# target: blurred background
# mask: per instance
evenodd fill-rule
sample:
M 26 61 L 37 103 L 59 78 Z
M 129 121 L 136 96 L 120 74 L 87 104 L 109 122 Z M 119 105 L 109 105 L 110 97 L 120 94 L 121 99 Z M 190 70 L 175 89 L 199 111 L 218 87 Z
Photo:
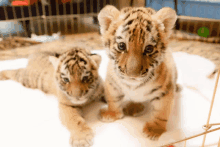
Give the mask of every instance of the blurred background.
M 180 30 L 184 30 L 196 34 L 201 27 L 206 27 L 210 31 L 207 37 L 214 36 L 219 36 L 220 28 L 220 0 L 0 0 L 0 37 L 19 36 L 23 36 L 30 37 L 32 33 L 39 35 L 47 34 L 51 35 L 60 31 L 62 35 L 80 33 L 84 32 L 99 31 L 98 23 L 96 18 L 97 14 L 106 4 L 110 4 L 115 5 L 118 9 L 128 6 L 136 6 L 151 7 L 157 10 L 161 9 L 163 7 L 170 7 L 176 10 L 179 17 L 176 25 L 176 29 Z

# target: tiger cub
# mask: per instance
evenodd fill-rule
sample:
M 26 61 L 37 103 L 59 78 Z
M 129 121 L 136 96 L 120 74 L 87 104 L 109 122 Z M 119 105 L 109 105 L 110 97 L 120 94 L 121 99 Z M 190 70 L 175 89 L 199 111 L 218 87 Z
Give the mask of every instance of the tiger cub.
M 106 78 L 104 86 L 105 90 L 105 97 L 108 103 L 108 107 L 100 109 L 100 120 L 110 122 L 121 118 L 125 115 L 138 116 L 143 114 L 145 102 L 150 102 L 152 106 L 152 112 L 149 119 L 144 126 L 143 131 L 148 138 L 155 140 L 159 138 L 163 132 L 165 132 L 168 119 L 170 114 L 175 93 L 178 88 L 176 83 L 177 77 L 177 73 L 171 50 L 167 46 L 168 41 L 172 28 L 173 28 L 177 18 L 176 12 L 172 9 L 167 7 L 163 8 L 157 12 L 150 8 L 139 7 L 135 8 L 128 7 L 124 8 L 120 11 L 116 8 L 114 6 L 108 5 L 101 10 L 98 16 L 102 37 L 108 56 L 110 59 L 108 65 Z
M 82 115 L 82 107 L 91 102 L 99 99 L 104 96 L 104 91 L 103 82 L 101 78 L 98 74 L 98 70 L 101 60 L 101 56 L 96 54 L 92 54 L 88 51 L 84 49 L 78 48 L 72 48 L 74 49 L 65 52 L 59 55 L 57 55 L 50 53 L 41 53 L 35 54 L 30 56 L 28 64 L 26 68 L 15 70 L 8 70 L 0 72 L 0 80 L 7 80 L 11 79 L 23 84 L 26 87 L 34 89 L 39 89 L 46 93 L 55 95 L 58 99 L 59 103 L 59 108 L 60 118 L 63 125 L 69 130 L 71 135 L 70 140 L 70 144 L 77 147 L 86 146 L 92 145 L 93 136 L 93 132 L 91 128 L 87 125 Z

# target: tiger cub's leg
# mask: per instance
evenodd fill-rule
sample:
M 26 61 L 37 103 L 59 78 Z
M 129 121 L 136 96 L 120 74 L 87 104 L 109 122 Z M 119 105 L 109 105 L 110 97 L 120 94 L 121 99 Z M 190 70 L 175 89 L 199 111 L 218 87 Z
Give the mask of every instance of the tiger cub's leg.
M 70 132 L 70 143 L 72 147 L 91 146 L 93 143 L 93 137 L 94 135 L 92 129 L 88 126 L 83 118 L 81 112 L 82 114 L 81 109 L 72 107 L 67 105 L 61 104 L 60 102 L 59 106 L 60 112 L 60 118 L 62 123 Z
M 102 108 L 100 111 L 99 118 L 100 116 L 101 121 L 107 122 L 111 122 L 121 118 L 124 116 L 121 105 L 122 102 L 124 97 L 124 94 L 123 94 L 117 89 L 114 84 L 107 81 L 105 85 L 105 95 L 108 105 L 108 107 L 106 108 Z
M 137 116 L 141 116 L 143 114 L 145 106 L 141 103 L 130 102 L 124 106 L 123 111 L 125 115 L 137 117 Z
M 0 80 L 9 80 L 10 79 L 15 81 L 20 82 L 21 76 L 23 72 L 25 69 L 18 69 L 16 70 L 5 70 L 0 72 Z
M 7 75 L 5 71 L 1 71 L 0 74 L 0 80 L 9 80 L 10 79 Z
M 145 125 L 143 129 L 144 134 L 149 138 L 153 140 L 157 140 L 161 135 L 163 133 L 166 131 L 166 127 L 167 123 L 169 117 L 173 102 L 174 94 L 174 87 L 168 91 L 164 92 L 160 97 L 156 97 L 155 99 L 151 100 L 151 105 L 152 103 L 153 108 L 150 119 Z

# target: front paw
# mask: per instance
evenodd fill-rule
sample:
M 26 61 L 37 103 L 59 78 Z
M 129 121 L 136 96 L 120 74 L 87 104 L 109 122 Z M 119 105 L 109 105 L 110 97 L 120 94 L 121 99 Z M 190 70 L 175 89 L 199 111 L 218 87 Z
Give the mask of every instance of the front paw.
M 112 122 L 119 119 L 123 118 L 124 115 L 123 112 L 117 112 L 108 110 L 108 108 L 103 108 L 101 109 L 100 110 L 99 115 L 99 119 L 104 122 Z
M 85 129 L 87 130 L 82 130 L 82 131 L 77 133 L 71 134 L 70 141 L 71 146 L 74 147 L 88 147 L 92 146 L 93 142 L 94 135 L 92 130 L 90 129 Z
M 124 114 L 130 116 L 135 116 L 133 117 L 141 116 L 143 114 L 145 106 L 143 104 L 139 103 L 129 102 L 123 109 Z
M 161 135 L 162 135 L 162 133 L 166 132 L 166 128 L 165 128 L 161 126 L 156 122 L 152 122 L 154 123 L 146 123 L 145 127 L 143 128 L 143 132 L 145 135 L 147 137 L 152 140 L 158 140 Z

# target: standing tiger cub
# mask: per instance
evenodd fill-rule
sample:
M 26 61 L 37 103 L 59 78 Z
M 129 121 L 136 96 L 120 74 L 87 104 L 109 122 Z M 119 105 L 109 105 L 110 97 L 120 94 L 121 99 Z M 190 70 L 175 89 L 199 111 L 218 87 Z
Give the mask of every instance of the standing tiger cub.
M 101 78 L 98 74 L 98 70 L 101 60 L 101 56 L 96 54 L 92 54 L 88 51 L 84 49 L 79 48 L 75 48 L 59 55 L 48 53 L 41 53 L 35 54 L 30 56 L 28 64 L 26 68 L 15 70 L 8 70 L 0 72 L 0 80 L 4 80 L 11 79 L 23 84 L 26 87 L 34 89 L 39 89 L 46 93 L 55 95 L 58 99 L 59 103 L 60 119 L 62 123 L 70 132 L 70 144 L 75 147 L 88 146 L 92 145 L 93 136 L 93 132 L 91 128 L 87 125 L 82 115 L 81 109 L 89 103 L 100 98 L 104 96 L 104 91 L 103 82 Z
M 133 116 L 138 116 L 142 114 L 144 109 L 143 102 L 150 102 L 153 108 L 149 121 L 145 125 L 143 131 L 147 137 L 153 140 L 158 139 L 165 130 L 172 106 L 174 95 L 178 87 L 176 83 L 177 73 L 174 61 L 170 50 L 167 45 L 171 30 L 176 22 L 177 16 L 174 10 L 170 8 L 163 8 L 157 12 L 150 8 L 139 7 L 135 8 L 128 7 L 124 8 L 120 11 L 113 6 L 109 5 L 102 9 L 98 16 L 102 37 L 108 56 L 110 60 L 108 64 L 107 73 L 105 83 L 105 96 L 109 107 L 100 109 L 100 120 L 110 122 L 122 118 L 125 114 Z

